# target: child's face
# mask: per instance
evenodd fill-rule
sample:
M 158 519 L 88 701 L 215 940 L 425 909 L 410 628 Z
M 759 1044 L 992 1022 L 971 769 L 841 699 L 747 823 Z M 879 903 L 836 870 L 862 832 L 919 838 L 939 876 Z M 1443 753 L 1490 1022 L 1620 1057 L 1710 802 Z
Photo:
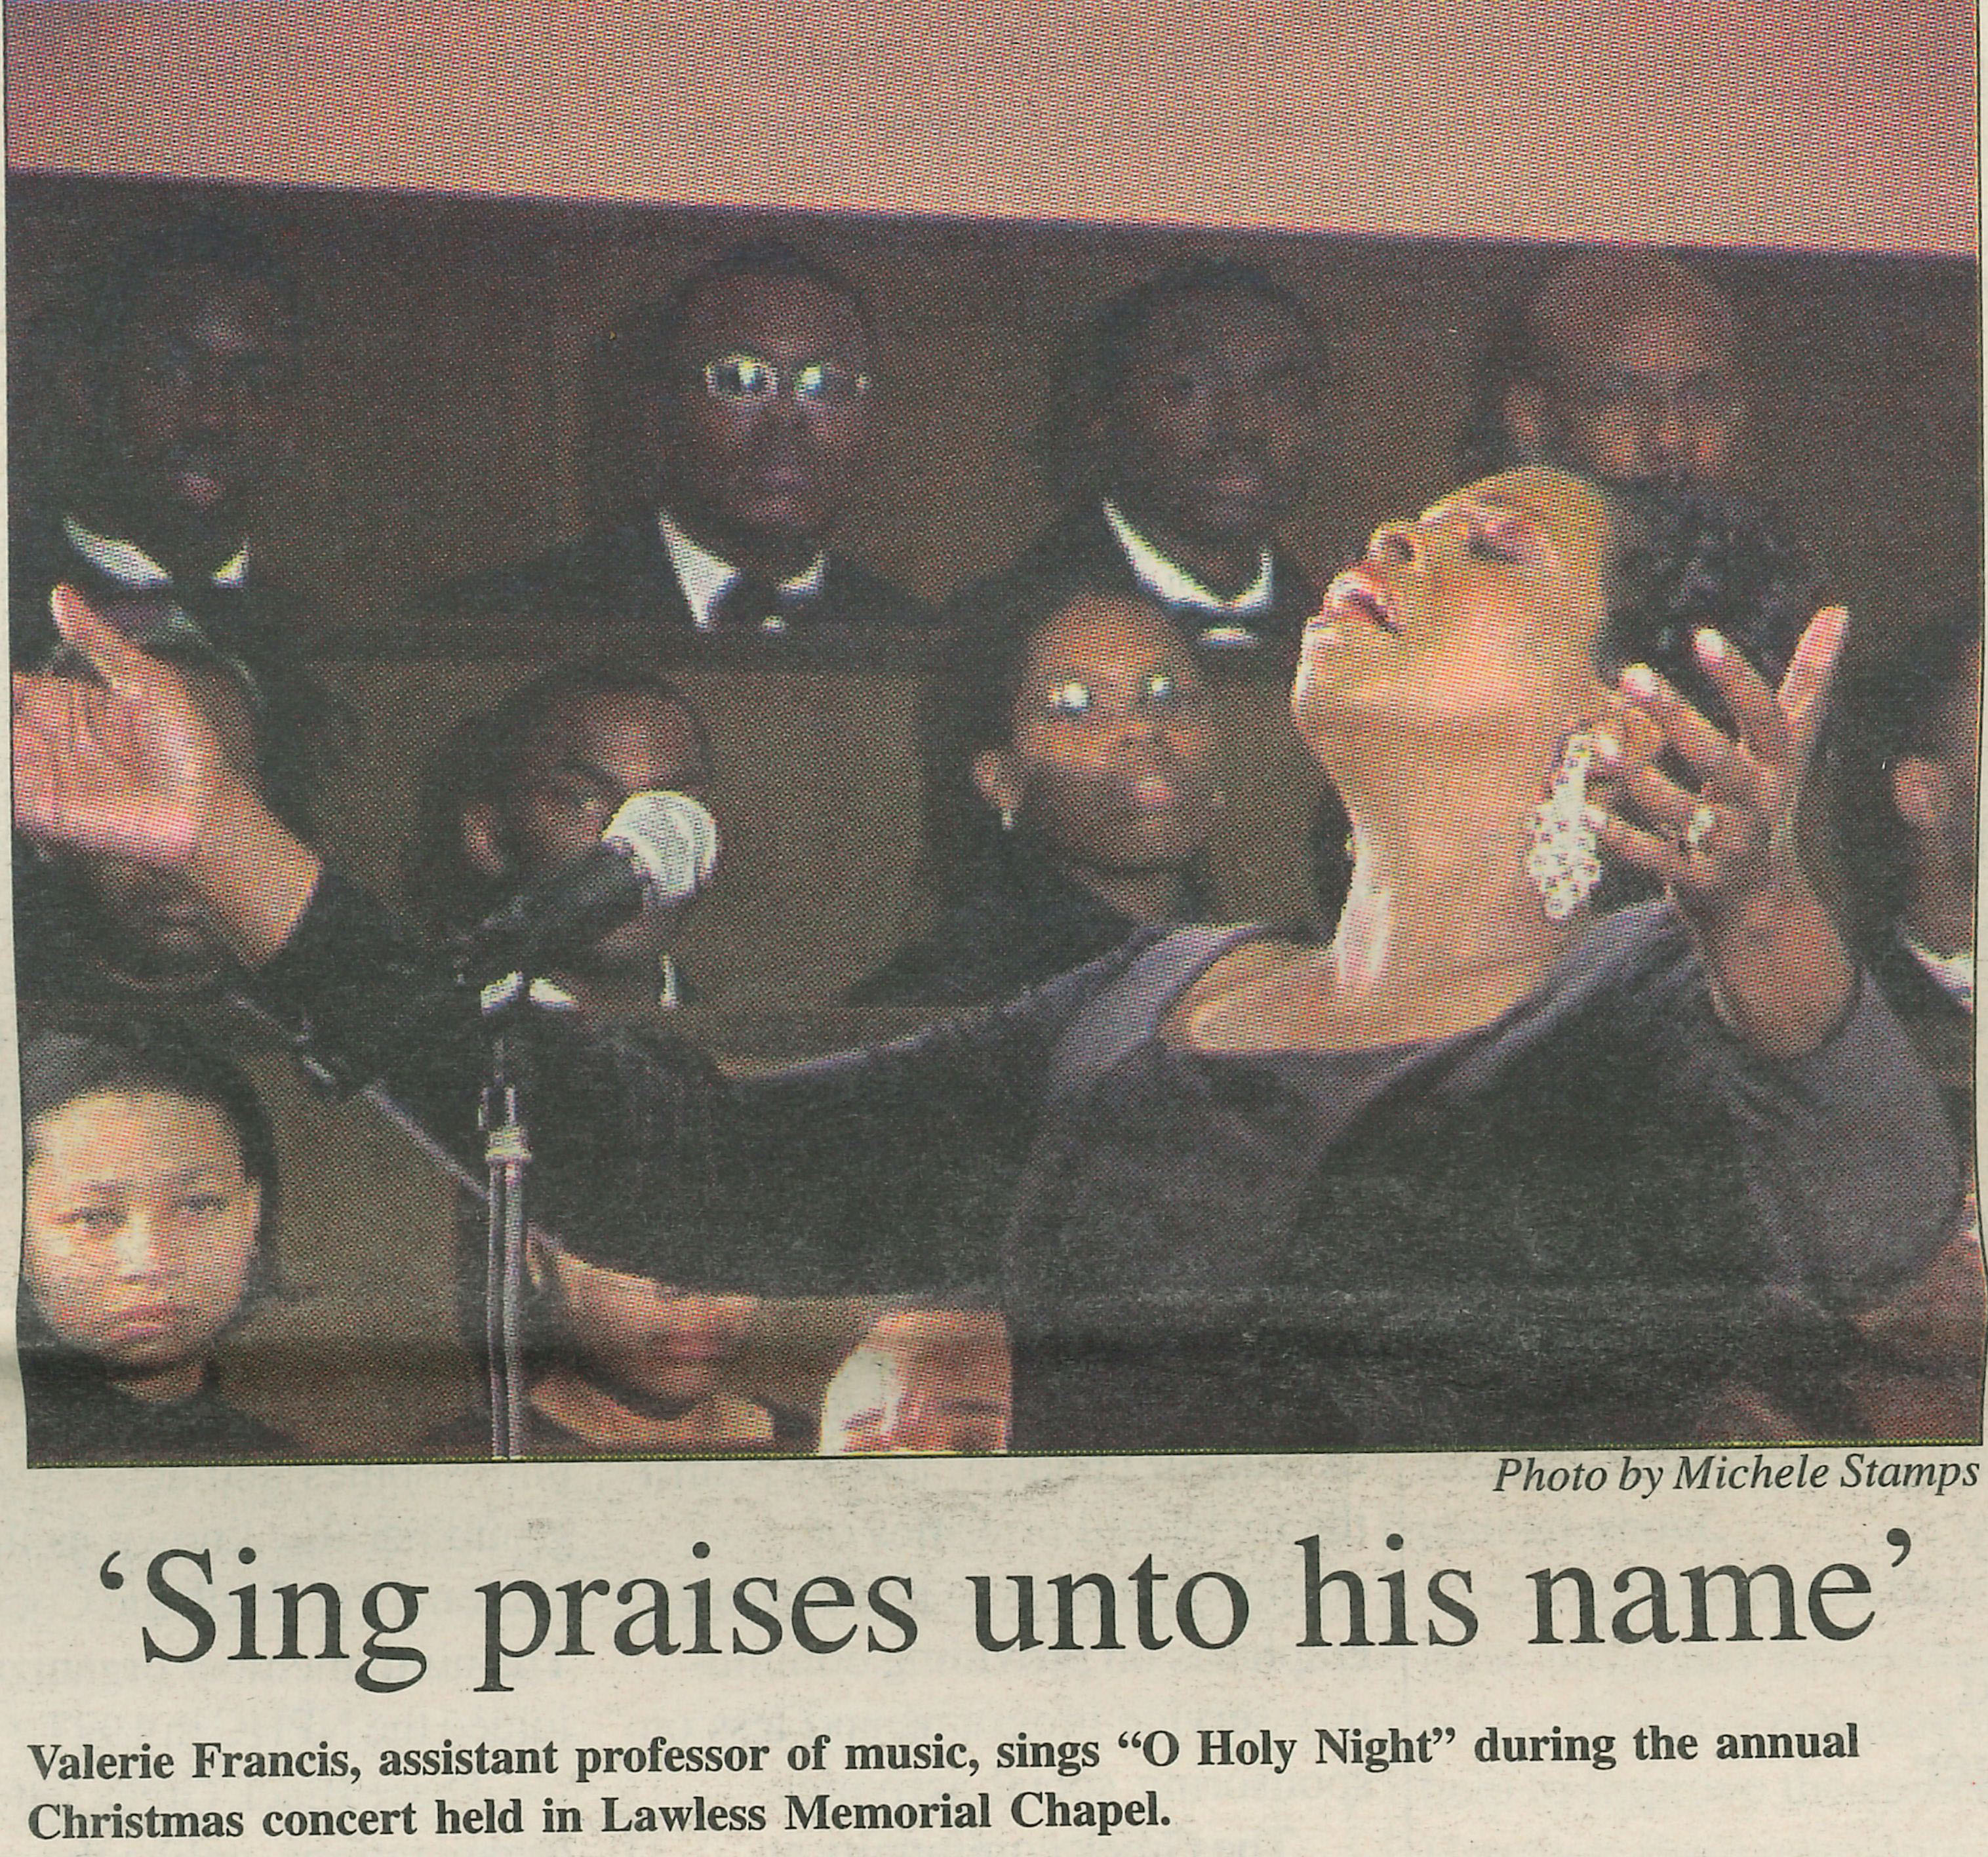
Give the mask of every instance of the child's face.
M 610 1270 L 560 1252 L 550 1257 L 569 1338 L 594 1376 L 613 1389 L 624 1389 L 642 1401 L 671 1405 L 694 1404 L 714 1391 L 724 1365 L 742 1348 L 756 1303 L 752 1297 L 697 1294 L 658 1284 L 648 1277 Z
M 262 1189 L 247 1175 L 238 1141 L 228 1119 L 212 1104 L 164 1092 L 107 1092 L 79 1098 L 39 1119 L 31 1129 L 25 1188 L 23 1267 L 25 1283 L 48 1324 L 66 1344 L 104 1360 L 115 1377 L 140 1382 L 204 1361 L 216 1337 L 239 1309 L 259 1237 Z

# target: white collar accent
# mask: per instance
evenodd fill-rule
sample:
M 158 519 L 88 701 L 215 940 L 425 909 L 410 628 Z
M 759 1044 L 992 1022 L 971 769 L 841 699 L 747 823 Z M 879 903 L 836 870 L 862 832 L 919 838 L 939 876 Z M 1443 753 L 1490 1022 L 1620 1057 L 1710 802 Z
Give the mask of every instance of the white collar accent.
M 1126 556 L 1133 573 L 1141 585 L 1168 607 L 1184 607 L 1218 618 L 1246 618 L 1259 614 L 1269 609 L 1274 595 L 1274 571 L 1273 553 L 1267 546 L 1261 550 L 1258 573 L 1250 585 L 1232 599 L 1216 595 L 1190 572 L 1161 553 L 1134 526 L 1111 499 L 1102 500 L 1103 516 Z
M 704 631 L 713 628 L 712 611 L 718 600 L 740 576 L 740 570 L 698 544 L 678 525 L 666 510 L 658 511 L 658 528 L 697 628 Z M 826 553 L 819 553 L 804 571 L 779 583 L 779 592 L 806 597 L 820 593 L 826 577 Z
M 580 1010 L 577 999 L 568 990 L 549 978 L 538 977 L 530 981 L 529 995 L 531 1003 L 543 1010 L 576 1013 Z M 485 986 L 481 995 L 482 1009 L 487 1015 L 512 1002 L 524 982 L 522 972 L 516 971 Z M 672 957 L 666 954 L 660 959 L 658 1006 L 672 1010 L 681 1004 L 680 981 Z
M 1900 928 L 1899 939 L 1939 986 L 1971 1015 L 1973 1009 L 1975 953 L 1971 947 L 1950 956 L 1940 956 L 1927 949 Z
M 136 591 L 170 589 L 174 584 L 171 573 L 147 553 L 129 540 L 102 536 L 70 516 L 65 516 L 63 526 L 66 537 L 76 551 L 106 576 Z M 210 583 L 215 587 L 238 587 L 243 583 L 247 572 L 248 551 L 246 544 L 212 573 Z

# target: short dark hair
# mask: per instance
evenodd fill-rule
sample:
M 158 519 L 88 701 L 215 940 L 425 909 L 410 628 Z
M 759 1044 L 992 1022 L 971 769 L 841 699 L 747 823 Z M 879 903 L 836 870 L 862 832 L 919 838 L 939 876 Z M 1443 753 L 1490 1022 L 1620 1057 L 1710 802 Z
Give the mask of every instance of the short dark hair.
M 1506 421 L 1506 403 L 1513 388 L 1523 384 L 1550 387 L 1559 364 L 1544 320 L 1547 306 L 1557 292 L 1598 283 L 1604 289 L 1637 276 L 1672 292 L 1691 289 L 1736 347 L 1740 332 L 1731 303 L 1701 270 L 1668 252 L 1641 247 L 1579 251 L 1535 276 L 1530 288 L 1496 310 L 1488 324 L 1457 441 L 1462 468 L 1472 475 L 1484 475 L 1535 460 L 1520 455 Z
M 1959 698 L 1967 655 L 1982 646 L 1982 622 L 1978 606 L 1956 605 L 1921 623 L 1844 681 L 1825 728 L 1823 763 L 1829 786 L 1834 847 L 1861 901 L 1878 922 L 1889 922 L 1905 908 L 1911 874 L 1911 851 L 1892 792 L 1892 776 L 1899 761 L 1935 750 L 1942 709 Z
M 298 320 L 300 294 L 296 274 L 272 235 L 245 218 L 209 208 L 177 208 L 142 222 L 110 250 L 97 273 L 85 313 L 98 354 L 108 354 L 122 343 L 146 296 L 164 274 L 199 269 L 211 270 L 236 282 L 261 286 L 270 291 L 292 336 Z
M 680 709 L 689 719 L 708 757 L 710 744 L 702 719 L 682 688 L 650 668 L 618 661 L 600 659 L 564 663 L 529 681 L 491 709 L 466 717 L 444 737 L 427 762 L 418 795 L 416 830 L 407 850 L 404 874 L 410 900 L 434 932 L 448 936 L 475 922 L 502 900 L 506 885 L 472 868 L 463 851 L 462 821 L 466 808 L 480 802 L 501 803 L 509 799 L 525 744 L 555 705 L 570 699 L 627 694 L 645 695 Z
M 1800 637 L 1824 598 L 1826 583 L 1818 566 L 1772 505 L 1756 499 L 1701 485 L 1595 486 L 1608 505 L 1614 536 L 1607 587 L 1608 615 L 1597 644 L 1598 667 L 1611 676 L 1632 662 L 1648 663 L 1722 728 L 1732 726 L 1725 704 L 1696 659 L 1692 641 L 1701 627 L 1716 629 L 1773 687 L 1783 678 Z
M 874 339 L 874 316 L 869 299 L 861 289 L 836 267 L 783 239 L 769 237 L 739 244 L 688 273 L 661 300 L 632 304 L 619 314 L 603 336 L 604 371 L 632 387 L 658 388 L 673 384 L 675 346 L 692 303 L 707 291 L 744 278 L 768 278 L 806 282 L 844 301 L 857 316 L 867 339 Z
M 1114 403 L 1155 320 L 1162 311 L 1185 301 L 1209 298 L 1265 305 L 1290 318 L 1323 356 L 1327 348 L 1324 332 L 1310 306 L 1256 265 L 1229 258 L 1201 256 L 1169 268 L 1110 299 L 1069 338 L 1052 367 L 1051 390 L 1037 443 L 1044 472 L 1054 492 L 1063 498 L 1099 491 L 1103 461 L 1092 455 L 1089 436 L 1097 416 Z
M 1772 506 L 1756 499 L 1702 486 L 1664 483 L 1628 486 L 1604 485 L 1587 479 L 1609 508 L 1612 542 L 1604 588 L 1608 610 L 1594 648 L 1597 670 L 1611 679 L 1633 662 L 1649 665 L 1718 726 L 1730 729 L 1733 722 L 1724 700 L 1696 660 L 1693 639 L 1702 627 L 1716 629 L 1772 687 L 1779 685 L 1804 630 L 1825 597 L 1821 572 Z M 1652 892 L 1652 881 L 1631 866 L 1611 861 L 1592 903 L 1598 913 L 1644 899 Z M 1668 770 L 1682 780 L 1686 771 L 1672 761 Z
M 1080 599 L 1094 596 L 1120 597 L 1077 569 L 1053 567 L 1019 572 L 1004 583 L 1001 603 L 971 617 L 956 637 L 942 683 L 951 737 L 964 762 L 987 748 L 1006 748 L 1013 737 L 1013 712 L 1021 688 L 1029 654 L 1038 637 Z M 1164 617 L 1165 610 L 1142 594 L 1127 593 L 1121 597 L 1148 605 Z
M 279 1176 L 275 1138 L 270 1118 L 252 1083 L 237 1064 L 170 1020 L 142 1019 L 114 1028 L 97 1024 L 49 1023 L 33 1030 L 23 1039 L 19 1054 L 24 1166 L 36 1159 L 37 1131 L 42 1122 L 76 1101 L 92 1095 L 159 1094 L 214 1108 L 228 1125 L 239 1149 L 245 1174 L 260 1192 L 256 1247 L 238 1315 L 257 1301 L 275 1292 L 280 1281 L 274 1240 L 279 1202 Z

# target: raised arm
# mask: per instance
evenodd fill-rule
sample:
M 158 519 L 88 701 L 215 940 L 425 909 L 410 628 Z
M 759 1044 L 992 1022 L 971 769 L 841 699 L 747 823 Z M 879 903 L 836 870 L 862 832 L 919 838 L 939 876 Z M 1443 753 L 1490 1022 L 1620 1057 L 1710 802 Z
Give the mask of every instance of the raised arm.
M 1841 607 L 1820 612 L 1806 630 L 1777 692 L 1717 633 L 1702 631 L 1694 643 L 1699 661 L 1719 690 L 1738 726 L 1737 739 L 1722 732 L 1647 666 L 1633 666 L 1621 676 L 1620 722 L 1626 768 L 1619 790 L 1638 818 L 1596 810 L 1596 827 L 1608 851 L 1662 879 L 1692 929 L 1721 1016 L 1745 1044 L 1763 1057 L 1793 1057 L 1814 1050 L 1841 1022 L 1851 1003 L 1855 966 L 1802 865 L 1794 837 L 1797 804 L 1848 627 Z M 1698 780 L 1695 793 L 1670 776 L 1656 757 L 1669 748 Z
M 1776 692 L 1716 633 L 1700 633 L 1695 650 L 1739 726 L 1736 738 L 1722 732 L 1654 672 L 1634 667 L 1621 678 L 1622 775 L 1618 792 L 1638 816 L 1599 815 L 1597 827 L 1609 850 L 1662 878 L 1699 954 L 1716 1014 L 1738 1047 L 1713 1068 L 1743 1135 L 1752 1191 L 1783 1284 L 1837 1305 L 1866 1304 L 1922 1266 L 1950 1237 L 1959 1202 L 1959 1162 L 1936 1089 L 1909 1040 L 1874 988 L 1865 983 L 1801 864 L 1794 841 L 1797 807 L 1847 627 L 1844 614 L 1832 607 L 1815 617 Z M 1671 749 L 1699 782 L 1694 793 L 1657 764 L 1662 750 Z M 1657 1029 L 1679 1036 L 1691 1016 L 1680 1009 Z
M 101 683 L 16 675 L 13 685 L 14 821 L 31 838 L 119 855 L 184 874 L 201 895 L 238 959 L 248 968 L 260 967 L 284 944 L 307 907 L 323 868 L 315 854 L 281 824 L 229 764 L 211 728 L 175 671 L 150 658 L 97 615 L 73 588 L 57 588 L 54 615 L 65 638 L 87 657 Z
M 685 1282 L 769 1293 L 939 1290 L 987 1280 L 1012 1186 L 1033 1137 L 1042 1074 L 1063 1026 L 1118 969 L 1111 959 L 1023 1001 L 905 1041 L 739 1086 L 726 1084 L 700 1053 L 658 1034 L 593 1037 L 570 1023 L 543 1028 L 531 1114 L 542 1220 L 553 1231 L 598 1221 L 641 1220 L 670 1230 Z M 482 1050 L 476 1000 L 438 957 L 371 898 L 330 873 L 230 771 L 212 732 L 178 678 L 65 593 L 56 607 L 64 634 L 96 667 L 101 686 L 32 677 L 15 680 L 15 820 L 31 837 L 130 857 L 188 878 L 271 1004 L 312 1027 L 313 1052 L 353 1086 L 380 1081 L 472 1167 L 481 1160 L 475 1114 Z

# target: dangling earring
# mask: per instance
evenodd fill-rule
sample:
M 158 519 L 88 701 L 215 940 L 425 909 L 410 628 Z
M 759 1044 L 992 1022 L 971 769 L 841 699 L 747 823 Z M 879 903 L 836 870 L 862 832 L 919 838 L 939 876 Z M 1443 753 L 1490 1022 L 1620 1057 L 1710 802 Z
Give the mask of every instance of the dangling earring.
M 1563 922 L 1586 901 L 1602 874 L 1595 833 L 1586 819 L 1586 781 L 1594 755 L 1594 736 L 1583 730 L 1570 736 L 1553 776 L 1547 798 L 1535 810 L 1531 819 L 1532 847 L 1526 861 L 1526 872 L 1541 894 L 1545 915 L 1550 922 Z
M 1016 814 L 1013 808 L 1003 805 L 999 810 L 1000 827 L 1003 834 L 1012 834 L 1015 828 Z

